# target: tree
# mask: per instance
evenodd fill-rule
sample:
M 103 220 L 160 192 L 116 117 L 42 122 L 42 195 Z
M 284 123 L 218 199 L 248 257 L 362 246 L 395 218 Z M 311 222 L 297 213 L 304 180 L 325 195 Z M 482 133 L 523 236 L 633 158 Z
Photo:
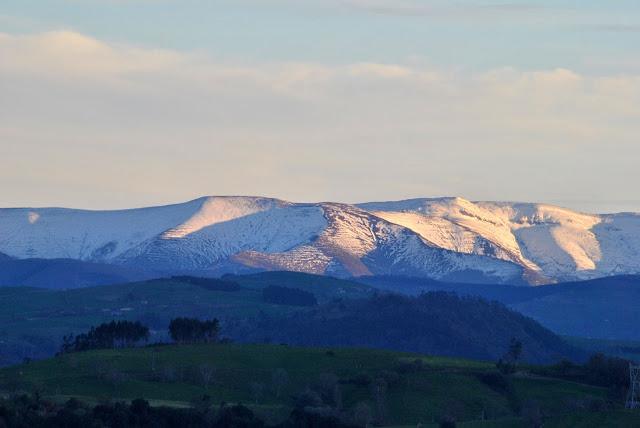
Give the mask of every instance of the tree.
M 514 338 L 512 338 L 510 342 L 508 354 L 507 354 L 510 359 L 515 362 L 516 362 L 520 359 L 522 352 L 522 342 Z
M 542 427 L 542 415 L 540 409 L 540 407 L 536 401 L 530 400 L 525 403 L 522 410 L 522 416 L 527 422 L 531 428 L 538 428 Z
M 287 385 L 289 381 L 289 377 L 287 371 L 281 368 L 278 368 L 273 372 L 272 377 L 272 384 L 277 398 L 280 398 L 281 390 Z
M 385 423 L 387 410 L 386 407 L 386 399 L 387 385 L 386 381 L 382 378 L 377 378 L 371 385 L 371 391 L 373 400 L 375 404 L 376 419 L 376 423 L 381 425 Z
M 208 343 L 215 342 L 217 338 L 219 330 L 219 322 L 217 319 L 201 321 L 194 318 L 176 318 L 171 321 L 169 327 L 170 336 L 175 342 L 183 344 L 186 343 Z
M 212 407 L 213 403 L 211 397 L 205 394 L 192 400 L 191 403 L 192 407 L 202 414 L 208 413 Z
M 218 411 L 218 414 L 213 426 L 221 428 L 234 428 L 238 427 L 249 428 L 258 428 L 264 426 L 264 422 L 256 417 L 250 409 L 240 404 L 232 406 L 222 405 Z
M 502 358 L 500 358 L 496 364 L 496 366 L 502 373 L 506 374 L 510 374 L 515 372 L 518 362 L 522 354 L 522 342 L 514 338 L 512 338 L 510 342 L 508 350 Z
M 73 335 L 64 336 L 61 353 L 75 352 L 93 349 L 101 349 L 131 347 L 142 341 L 147 341 L 149 337 L 149 329 L 139 322 L 123 321 L 110 321 L 112 322 L 100 324 L 96 327 L 92 327 L 88 332 L 74 337 Z
M 250 385 L 250 389 L 251 395 L 254 400 L 255 404 L 258 404 L 262 399 L 264 395 L 264 384 L 257 382 L 252 382 Z
M 439 427 L 442 428 L 456 428 L 456 422 L 455 418 L 449 415 L 445 415 L 440 419 L 439 423 Z
M 200 380 L 203 386 L 204 386 L 206 390 L 211 383 L 213 379 L 215 374 L 215 370 L 210 366 L 208 364 L 204 364 L 199 367 L 198 373 L 199 373 Z
M 317 383 L 317 389 L 325 403 L 338 409 L 342 406 L 341 400 L 342 402 L 341 392 L 339 386 L 339 380 L 338 376 L 332 373 L 323 373 L 319 375 Z
M 322 407 L 322 400 L 319 394 L 315 391 L 307 387 L 307 388 L 294 396 L 294 404 L 295 408 L 299 409 L 303 409 L 307 407 Z
M 600 353 L 592 355 L 584 367 L 587 381 L 593 384 L 621 390 L 625 389 L 629 387 L 629 367 L 630 361 L 625 359 L 613 357 L 608 357 Z
M 356 425 L 367 428 L 372 421 L 372 411 L 370 406 L 365 402 L 359 402 L 354 409 L 354 414 L 353 418 Z

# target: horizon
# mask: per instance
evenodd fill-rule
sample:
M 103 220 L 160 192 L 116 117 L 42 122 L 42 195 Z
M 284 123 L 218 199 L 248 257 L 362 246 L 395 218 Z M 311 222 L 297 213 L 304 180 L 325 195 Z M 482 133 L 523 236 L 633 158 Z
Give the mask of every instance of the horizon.
M 85 211 L 123 211 L 185 204 L 196 201 L 200 199 L 215 198 L 259 198 L 272 199 L 295 204 L 311 204 L 334 203 L 350 205 L 357 205 L 371 203 L 394 202 L 399 202 L 415 200 L 437 200 L 454 199 L 459 198 L 474 203 L 497 203 L 543 205 L 552 206 L 585 214 L 596 215 L 621 214 L 640 214 L 640 209 L 636 211 L 632 210 L 592 211 L 579 208 L 579 206 L 589 206 L 590 201 L 564 201 L 568 204 L 544 201 L 493 200 L 479 200 L 466 198 L 462 196 L 437 196 L 413 197 L 398 199 L 381 199 L 352 202 L 324 200 L 309 201 L 311 200 L 302 201 L 294 200 L 272 196 L 227 194 L 229 195 L 221 194 L 216 195 L 211 194 L 190 198 L 181 200 L 160 202 L 143 205 L 138 205 L 115 207 L 90 207 L 55 205 L 48 205 L 0 206 L 0 210 L 5 209 L 65 209 Z M 610 201 L 608 206 L 626 206 L 635 205 L 638 201 Z

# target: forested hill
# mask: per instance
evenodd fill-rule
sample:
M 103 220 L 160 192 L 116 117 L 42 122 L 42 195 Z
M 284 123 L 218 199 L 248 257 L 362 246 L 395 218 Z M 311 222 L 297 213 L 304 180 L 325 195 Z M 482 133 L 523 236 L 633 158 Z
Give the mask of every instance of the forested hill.
M 448 283 L 422 278 L 394 277 L 380 277 L 358 278 L 360 282 L 382 290 L 412 295 L 433 291 L 443 291 L 454 292 L 460 295 L 476 296 L 501 302 L 513 309 L 536 320 L 559 335 L 615 340 L 640 341 L 640 332 L 637 328 L 637 307 L 640 300 L 640 275 L 622 275 L 584 281 L 563 283 L 534 287 L 509 286 L 502 284 L 474 284 Z
M 504 354 L 512 337 L 523 343 L 523 359 L 530 362 L 552 362 L 562 358 L 581 359 L 583 355 L 560 338 L 533 320 L 509 309 L 502 304 L 471 297 L 461 297 L 443 292 L 433 292 L 417 297 L 393 295 L 380 295 L 368 299 L 332 302 L 307 311 L 283 317 L 263 316 L 258 319 L 229 327 L 235 337 L 241 337 L 249 341 L 268 341 L 309 346 L 348 346 L 378 348 L 489 360 L 496 360 Z

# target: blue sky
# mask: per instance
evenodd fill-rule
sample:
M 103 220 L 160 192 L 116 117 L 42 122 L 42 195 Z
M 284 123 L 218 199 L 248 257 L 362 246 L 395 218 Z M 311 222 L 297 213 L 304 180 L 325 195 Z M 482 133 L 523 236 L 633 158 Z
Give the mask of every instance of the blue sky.
M 404 62 L 417 57 L 431 63 L 471 69 L 484 69 L 508 65 L 525 69 L 564 67 L 587 73 L 637 71 L 638 65 L 627 60 L 636 52 L 640 39 L 640 3 L 636 1 L 557 0 L 497 2 L 485 1 L 319 0 L 275 1 L 153 0 L 5 0 L 1 8 L 4 31 L 15 33 L 70 29 L 104 40 L 181 50 L 205 50 L 219 57 L 252 61 L 302 60 L 336 63 L 357 61 Z
M 471 199 L 546 201 L 589 211 L 640 210 L 637 194 L 640 123 L 640 1 L 546 1 L 328 0 L 267 1 L 161 0 L 3 0 L 0 10 L 0 105 L 0 181 L 12 184 L 0 198 L 0 205 L 61 205 L 96 208 L 124 207 L 180 201 L 206 194 L 259 194 L 295 200 L 338 200 L 347 202 L 428 196 L 458 195 Z

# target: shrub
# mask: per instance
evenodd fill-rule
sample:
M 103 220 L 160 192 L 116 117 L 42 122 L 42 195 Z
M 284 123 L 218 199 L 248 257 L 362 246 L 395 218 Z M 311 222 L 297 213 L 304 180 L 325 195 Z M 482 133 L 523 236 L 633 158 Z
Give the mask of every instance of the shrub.
M 440 419 L 439 423 L 439 427 L 442 428 L 455 428 L 456 426 L 456 420 L 452 416 L 446 415 Z
M 496 391 L 501 393 L 505 393 L 509 391 L 511 387 L 511 384 L 506 376 L 499 372 L 487 372 L 480 375 L 480 380 L 492 389 Z

